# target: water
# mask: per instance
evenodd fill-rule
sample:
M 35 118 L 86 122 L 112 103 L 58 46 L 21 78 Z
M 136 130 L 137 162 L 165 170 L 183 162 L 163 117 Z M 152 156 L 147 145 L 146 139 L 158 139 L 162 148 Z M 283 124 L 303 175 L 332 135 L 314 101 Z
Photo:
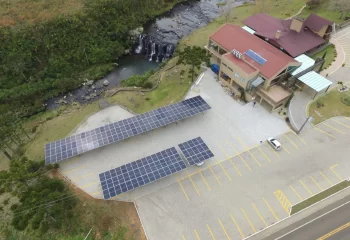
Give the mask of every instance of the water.
M 137 74 L 141 75 L 148 71 L 158 67 L 159 62 L 166 61 L 172 54 L 176 45 L 180 39 L 188 35 L 196 29 L 203 27 L 219 16 L 222 12 L 234 7 L 242 4 L 243 0 L 232 1 L 221 9 L 216 5 L 225 1 L 222 0 L 202 0 L 198 1 L 189 1 L 181 4 L 177 4 L 174 8 L 160 16 L 154 20 L 144 25 L 144 36 L 141 35 L 132 52 L 141 53 L 138 55 L 124 56 L 118 59 L 118 67 L 104 78 L 94 83 L 95 88 L 94 90 L 87 86 L 84 86 L 71 92 L 47 101 L 47 109 L 54 109 L 60 106 L 60 104 L 54 103 L 62 99 L 69 103 L 74 101 L 81 102 L 90 102 L 99 99 L 104 94 L 98 94 L 103 90 L 112 88 L 118 85 L 124 79 Z M 91 96 L 92 92 L 98 95 L 89 101 L 85 101 L 83 97 L 87 95 Z M 106 78 L 110 83 L 107 87 L 103 87 L 103 82 Z

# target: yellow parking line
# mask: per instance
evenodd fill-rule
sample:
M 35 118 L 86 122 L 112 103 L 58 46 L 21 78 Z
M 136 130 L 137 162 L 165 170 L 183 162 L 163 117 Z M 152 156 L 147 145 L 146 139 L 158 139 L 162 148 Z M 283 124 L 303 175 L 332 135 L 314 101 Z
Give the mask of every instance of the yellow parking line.
M 225 169 L 222 165 L 220 161 L 219 163 L 218 159 L 217 162 L 221 167 L 225 174 L 227 176 L 230 181 L 232 181 L 231 177 L 230 177 Z
M 190 180 L 198 195 L 199 197 L 200 195 L 200 193 L 192 179 L 190 175 L 188 175 L 188 176 Z M 186 171 L 187 171 L 187 170 L 186 169 Z
M 350 118 L 348 117 L 346 117 L 344 118 L 350 121 Z
M 251 150 L 247 148 L 247 147 L 240 138 L 236 136 L 236 138 L 248 152 L 259 166 L 261 167 L 261 164 L 260 163 L 250 151 Z
M 182 235 L 182 239 L 185 240 L 186 240 L 184 236 L 185 235 Z
M 244 235 L 241 230 L 234 218 L 230 212 L 230 214 L 231 218 L 234 223 L 242 238 L 244 238 Z
M 347 128 L 350 128 L 350 126 L 349 126 L 338 121 L 333 119 L 331 119 L 332 121 L 337 123 Z
M 230 240 L 230 238 L 225 228 L 220 219 L 218 219 L 219 222 L 228 240 Z
M 251 168 L 250 167 L 246 162 L 242 156 L 241 155 L 240 153 L 239 155 L 238 155 L 241 160 L 250 171 L 252 172 Z
M 73 169 L 68 171 L 62 172 L 64 174 L 70 173 L 78 170 L 86 167 L 88 165 L 83 165 L 83 166 L 76 168 Z
M 283 136 L 286 138 L 287 138 L 287 139 L 296 149 L 300 149 L 299 148 L 289 137 L 284 134 Z
M 207 187 L 210 192 L 211 190 L 211 189 L 209 185 L 204 177 L 204 176 L 201 171 L 198 170 L 198 171 L 200 174 Z
M 318 186 L 321 191 L 323 191 L 323 189 L 316 181 L 312 176 L 309 176 L 314 183 Z
M 290 187 L 300 200 L 302 201 L 303 199 L 291 185 L 290 186 Z
M 334 168 L 338 166 L 340 164 L 337 164 L 332 166 L 331 165 L 330 169 L 337 177 L 341 182 L 343 180 L 334 169 Z
M 256 232 L 256 229 L 255 228 L 248 217 L 243 209 L 241 207 L 241 210 L 247 220 L 254 232 Z
M 267 143 L 267 145 L 273 150 L 271 151 L 275 153 L 275 155 L 277 155 L 280 159 L 280 156 L 276 151 L 271 145 Z
M 225 150 L 221 145 L 221 144 L 217 142 L 217 143 L 223 152 L 227 159 L 229 159 L 230 162 L 233 166 L 239 175 L 242 176 L 242 175 L 238 168 L 236 167 L 231 158 L 234 156 L 229 156 L 228 154 Z
M 275 213 L 272 209 L 269 204 L 266 200 L 267 199 L 263 198 L 264 201 L 267 206 L 272 214 L 276 220 L 277 221 L 279 221 L 279 219 Z
M 281 190 L 277 190 L 274 194 L 277 199 L 280 203 L 287 213 L 289 216 L 290 212 L 289 209 L 291 206 L 292 205 L 289 200 L 284 194 Z
M 99 181 L 94 181 L 81 187 L 79 188 L 83 188 L 82 189 L 95 184 L 99 183 Z
M 331 187 L 333 184 L 320 170 L 320 173 L 329 183 Z
M 318 240 L 322 240 L 326 239 L 339 232 L 349 227 L 350 227 L 350 222 L 347 223 L 336 229 L 317 239 Z
M 200 240 L 200 238 L 198 233 L 195 229 L 194 231 L 196 235 L 197 239 L 198 240 Z
M 242 161 L 248 169 L 252 172 L 252 171 L 248 164 L 245 162 L 240 153 L 238 153 L 238 152 L 234 147 L 232 143 L 228 140 L 227 141 L 231 146 L 233 149 L 237 154 Z M 233 165 L 233 162 L 232 163 Z
M 271 162 L 271 160 L 262 150 L 259 146 L 257 147 L 262 154 L 265 158 L 266 159 L 270 162 Z
M 331 137 L 336 138 L 335 136 L 324 131 L 314 126 L 315 129 Z
M 291 132 L 300 139 L 300 141 L 304 143 L 306 146 L 307 144 L 304 140 L 304 139 L 299 136 L 299 135 L 294 132 L 295 131 L 290 130 L 290 132 Z
M 177 180 L 187 200 L 189 201 L 189 198 L 182 184 L 181 183 L 181 182 L 178 178 Z
M 242 176 L 241 172 L 239 170 L 233 162 L 232 159 L 229 159 L 230 162 L 233 166 L 239 175 Z
M 345 134 L 344 132 L 334 127 L 329 125 L 330 124 L 324 123 L 323 124 L 336 131 L 340 133 Z
M 206 225 L 211 236 L 213 240 L 216 240 L 208 224 L 206 224 Z
M 85 178 L 94 174 L 96 174 L 96 172 L 93 172 L 86 174 L 76 178 L 70 178 L 75 181 Z
M 102 192 L 103 191 L 97 191 L 91 194 L 92 195 L 96 195 Z
M 282 145 L 281 146 L 289 155 L 290 153 L 287 148 Z
M 309 193 L 310 195 L 314 195 L 313 194 L 309 189 L 310 188 L 306 188 L 308 187 L 300 180 L 299 181 L 302 185 Z
M 254 203 L 252 203 L 253 206 L 259 216 L 267 228 L 268 225 L 264 219 L 261 214 L 258 210 Z
M 214 176 L 220 186 L 222 186 L 222 184 L 221 183 L 212 169 L 211 165 L 208 167 L 211 172 Z

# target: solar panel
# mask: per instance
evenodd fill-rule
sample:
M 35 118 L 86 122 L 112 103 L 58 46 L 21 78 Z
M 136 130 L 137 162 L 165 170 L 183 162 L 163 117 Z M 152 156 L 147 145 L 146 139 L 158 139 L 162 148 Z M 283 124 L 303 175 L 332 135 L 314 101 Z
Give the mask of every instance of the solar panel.
M 173 104 L 120 121 L 85 132 L 46 144 L 45 149 L 45 160 L 46 164 L 56 163 L 91 150 L 113 143 L 126 139 L 169 124 L 198 114 L 210 109 L 210 106 L 205 102 L 201 96 L 198 96 Z
M 202 162 L 214 156 L 214 155 L 210 150 L 206 144 L 204 142 L 200 136 L 196 138 L 183 143 L 179 144 L 179 147 L 188 161 L 190 165 L 194 165 L 194 164 Z
M 116 196 L 120 194 L 134 189 L 155 181 L 162 178 L 170 175 L 186 168 L 187 167 L 174 147 L 173 147 L 157 153 L 141 159 L 100 174 L 99 175 L 100 180 L 103 192 L 104 199 L 108 199 Z
M 268 61 L 265 59 L 261 56 L 253 51 L 254 50 L 249 49 L 245 54 L 249 57 L 253 59 L 256 62 L 261 65 L 263 65 Z

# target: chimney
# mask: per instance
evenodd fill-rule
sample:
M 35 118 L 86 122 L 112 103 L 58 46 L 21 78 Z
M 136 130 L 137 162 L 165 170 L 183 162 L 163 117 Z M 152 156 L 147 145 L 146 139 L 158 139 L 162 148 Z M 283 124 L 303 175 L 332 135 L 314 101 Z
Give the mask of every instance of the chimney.
M 277 30 L 275 35 L 275 39 L 279 39 L 280 37 L 281 31 L 279 30 Z

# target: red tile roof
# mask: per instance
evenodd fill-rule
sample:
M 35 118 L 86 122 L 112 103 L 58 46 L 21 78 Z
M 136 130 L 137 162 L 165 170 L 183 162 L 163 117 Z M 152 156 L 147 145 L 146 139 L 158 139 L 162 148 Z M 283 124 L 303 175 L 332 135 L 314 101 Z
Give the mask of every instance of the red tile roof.
M 306 20 L 304 21 L 304 25 L 310 29 L 317 32 L 321 30 L 324 26 L 328 26 L 333 24 L 334 23 L 330 21 L 319 16 L 315 14 L 310 14 Z
M 248 63 L 241 63 L 245 65 L 250 65 L 254 68 L 259 70 L 261 74 L 267 78 L 270 78 L 284 69 L 290 63 L 297 63 L 297 61 L 292 58 L 261 39 L 249 33 L 240 27 L 235 25 L 229 24 L 225 24 L 209 38 L 214 41 L 230 52 L 234 49 L 238 51 L 243 54 L 250 49 L 264 58 L 268 61 L 263 65 L 261 65 L 249 57 L 244 54 L 244 61 Z M 247 67 L 244 67 L 245 71 L 253 71 Z
M 326 41 L 318 35 L 308 29 L 309 28 L 313 30 L 321 28 L 327 23 L 329 23 L 329 21 L 319 17 L 317 15 L 311 14 L 308 19 L 304 23 L 302 29 L 299 33 L 295 31 L 290 29 L 291 21 L 293 20 L 286 20 L 275 18 L 269 15 L 265 14 L 256 14 L 249 17 L 243 21 L 244 24 L 256 31 L 255 34 L 264 38 L 269 38 L 279 46 L 276 47 L 282 47 L 287 53 L 293 57 L 296 57 L 324 43 Z M 277 30 L 281 31 L 280 38 L 276 40 L 275 35 Z M 321 24 L 323 26 L 320 28 Z

